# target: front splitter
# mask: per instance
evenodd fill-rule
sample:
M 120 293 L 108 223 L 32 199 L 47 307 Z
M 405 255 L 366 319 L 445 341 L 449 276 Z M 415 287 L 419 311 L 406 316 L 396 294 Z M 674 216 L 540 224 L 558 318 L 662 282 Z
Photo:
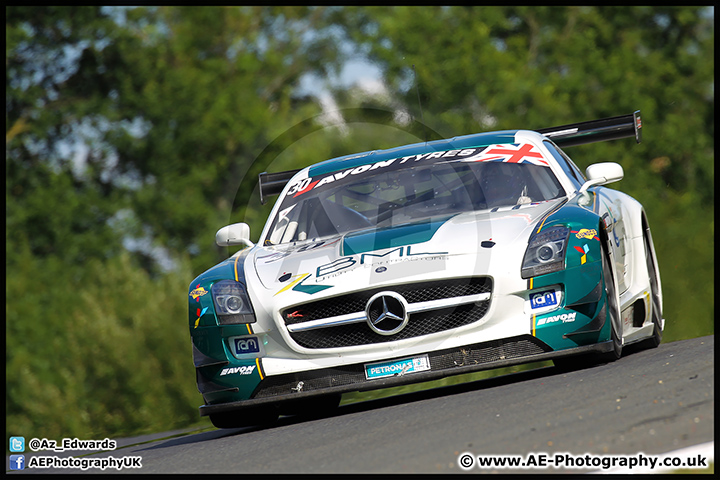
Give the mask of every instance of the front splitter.
M 237 410 L 263 405 L 284 403 L 316 396 L 373 390 L 429 381 L 461 374 L 527 363 L 539 362 L 569 356 L 590 353 L 606 353 L 613 349 L 612 340 L 591 345 L 555 351 L 543 342 L 529 334 L 515 337 L 427 353 L 430 363 L 430 370 L 408 374 L 397 374 L 393 376 L 375 379 L 366 379 L 364 363 L 334 368 L 316 370 L 266 377 L 259 385 L 248 400 L 200 406 L 199 411 L 201 416 Z M 407 356 L 398 356 L 398 360 Z

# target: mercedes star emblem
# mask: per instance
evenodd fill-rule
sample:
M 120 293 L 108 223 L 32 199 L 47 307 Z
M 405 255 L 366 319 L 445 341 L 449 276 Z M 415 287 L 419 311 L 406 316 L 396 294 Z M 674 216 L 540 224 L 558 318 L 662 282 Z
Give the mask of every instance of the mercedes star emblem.
M 408 322 L 409 318 L 407 311 L 408 307 L 407 301 L 400 294 L 390 291 L 384 291 L 373 295 L 367 303 L 365 311 L 368 324 L 372 330 L 381 335 L 392 335 L 398 333 L 405 327 Z

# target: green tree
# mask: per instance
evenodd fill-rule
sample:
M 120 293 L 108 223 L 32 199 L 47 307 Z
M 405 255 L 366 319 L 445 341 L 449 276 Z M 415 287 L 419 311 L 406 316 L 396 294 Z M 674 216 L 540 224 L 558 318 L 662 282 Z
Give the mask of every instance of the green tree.
M 346 9 L 347 32 L 367 58 L 381 67 L 392 98 L 400 98 L 410 111 L 418 112 L 412 69 L 416 69 L 419 94 L 427 122 L 447 136 L 482 130 L 523 127 L 538 128 L 628 113 L 640 108 L 647 125 L 643 146 L 629 150 L 626 144 L 592 145 L 583 150 L 588 158 L 606 151 L 649 172 L 651 159 L 667 158 L 653 163 L 661 181 L 676 190 L 695 190 L 705 202 L 713 200 L 713 81 L 714 35 L 712 19 L 702 7 L 379 7 Z M 645 159 L 633 162 L 632 157 Z
M 96 143 L 88 142 L 89 150 L 84 160 L 85 166 L 81 173 L 70 154 L 74 134 L 79 135 L 84 123 L 103 111 L 101 97 L 103 86 L 101 82 L 90 90 L 73 86 L 79 76 L 98 75 L 95 68 L 85 66 L 79 69 L 77 64 L 87 63 L 90 52 L 98 52 L 106 35 L 112 35 L 115 25 L 100 14 L 99 8 L 91 7 L 76 9 L 61 7 L 6 7 L 6 203 L 6 235 L 7 261 L 10 266 L 20 244 L 28 244 L 33 254 L 41 256 L 56 255 L 67 260 L 68 264 L 80 263 L 93 256 L 102 258 L 118 253 L 122 243 L 107 223 L 123 201 L 102 174 L 102 155 Z M 76 52 L 82 52 L 80 61 L 74 58 Z
M 616 185 L 644 203 L 653 229 L 663 280 L 669 341 L 713 332 L 714 72 L 714 11 L 696 7 L 136 7 L 34 7 L 6 6 L 6 245 L 7 431 L 40 437 L 81 436 L 90 431 L 108 435 L 183 426 L 194 422 L 199 397 L 193 381 L 186 322 L 185 289 L 189 280 L 229 252 L 214 245 L 214 231 L 230 222 L 249 221 L 256 236 L 271 205 L 258 205 L 257 173 L 298 168 L 335 156 L 429 139 L 503 128 L 538 128 L 643 110 L 644 140 L 638 147 L 626 140 L 577 147 L 568 152 L 582 168 L 593 161 L 616 160 L 626 168 L 626 179 Z M 387 95 L 363 95 L 336 82 L 326 82 L 346 123 L 328 127 L 319 100 L 298 90 L 302 78 L 333 79 L 353 48 L 381 67 Z M 157 261 L 157 251 L 164 252 L 176 265 L 167 273 Z
M 707 7 L 612 7 L 395 7 L 345 8 L 339 23 L 345 25 L 347 37 L 357 45 L 357 51 L 380 68 L 393 101 L 419 116 L 419 95 L 425 121 L 445 137 L 505 128 L 539 128 L 624 114 L 640 109 L 644 123 L 642 144 L 636 146 L 627 140 L 572 147 L 567 152 L 582 168 L 599 161 L 617 161 L 625 167 L 626 180 L 612 186 L 633 195 L 646 207 L 658 252 L 665 296 L 665 316 L 669 319 L 667 339 L 685 338 L 713 331 L 714 151 L 714 11 Z
M 257 177 L 254 158 L 270 141 L 299 120 L 321 112 L 312 98 L 295 94 L 300 76 L 312 71 L 326 76 L 338 51 L 331 32 L 324 31 L 325 9 L 240 7 L 208 8 L 6 7 L 6 232 L 8 372 L 6 416 L 9 430 L 47 437 L 91 431 L 117 433 L 174 427 L 196 418 L 199 399 L 194 383 L 187 331 L 186 287 L 191 278 L 227 253 L 213 246 L 214 232 L 229 221 L 234 197 L 248 198 Z M 176 269 L 165 274 L 153 257 L 152 248 L 164 248 L 176 262 Z M 131 239 L 148 242 L 141 250 Z
M 176 256 L 189 251 L 197 266 L 208 266 L 219 258 L 213 245 L 214 232 L 229 221 L 231 204 L 237 193 L 244 204 L 250 192 L 245 177 L 256 183 L 258 171 L 253 170 L 254 159 L 272 139 L 300 120 L 321 112 L 314 100 L 295 94 L 300 77 L 313 72 L 326 76 L 339 53 L 323 9 L 242 7 L 214 8 L 171 7 L 119 9 L 92 7 L 8 8 L 7 133 L 8 201 L 19 207 L 10 209 L 10 222 L 32 238 L 34 254 L 58 250 L 51 227 L 32 221 L 48 213 L 43 207 L 29 215 L 36 165 L 51 168 L 54 175 L 68 177 L 64 185 L 72 183 L 75 190 L 53 190 L 51 196 L 78 195 L 81 203 L 100 209 L 90 221 L 102 230 L 123 229 L 114 237 L 115 252 L 122 236 L 147 237 Z M 137 254 L 147 270 L 155 267 L 141 250 Z M 57 213 L 67 221 L 77 212 L 70 208 Z M 95 234 L 102 251 L 111 248 L 104 237 Z M 72 231 L 82 234 L 87 225 L 81 222 Z M 84 141 L 90 150 L 72 148 Z M 37 187 L 50 192 L 50 181 Z M 29 172 L 23 185 L 23 171 Z

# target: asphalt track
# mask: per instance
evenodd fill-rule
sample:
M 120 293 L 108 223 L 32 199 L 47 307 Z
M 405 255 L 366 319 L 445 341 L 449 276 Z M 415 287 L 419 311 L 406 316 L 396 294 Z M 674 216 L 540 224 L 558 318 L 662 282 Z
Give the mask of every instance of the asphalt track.
M 75 452 L 85 458 L 141 456 L 142 469 L 121 471 L 127 473 L 465 473 L 458 463 L 459 455 L 519 455 L 527 460 L 529 454 L 613 455 L 658 455 L 714 441 L 714 335 L 660 345 L 657 349 L 632 352 L 628 346 L 623 357 L 616 362 L 564 373 L 551 366 L 469 383 L 343 406 L 333 413 L 319 418 L 283 417 L 272 427 L 205 431 L 167 438 L 172 432 L 122 441 L 114 452 Z M 83 473 L 75 469 L 25 469 L 26 473 Z M 569 470 L 548 467 L 532 470 L 536 473 L 558 473 Z M 472 473 L 513 472 L 509 470 L 471 468 Z M 46 451 L 29 455 L 53 455 Z M 100 473 L 96 468 L 84 473 Z M 587 469 L 569 471 L 589 473 Z M 109 468 L 104 473 L 117 472 Z

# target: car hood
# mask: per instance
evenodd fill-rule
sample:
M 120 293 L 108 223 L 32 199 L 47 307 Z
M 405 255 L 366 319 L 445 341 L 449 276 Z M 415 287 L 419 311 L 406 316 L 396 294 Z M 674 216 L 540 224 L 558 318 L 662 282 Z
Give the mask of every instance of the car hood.
M 437 217 L 391 227 L 359 230 L 342 235 L 283 245 L 256 247 L 246 262 L 246 268 L 253 268 L 265 289 L 275 291 L 274 296 L 291 290 L 311 295 L 341 285 L 343 290 L 355 290 L 361 287 L 402 279 L 408 281 L 433 276 L 433 271 L 438 270 L 436 277 L 444 277 L 487 273 L 492 257 L 505 263 L 520 263 L 534 225 L 560 202 L 552 201 L 538 204 L 479 212 L 462 213 L 447 217 Z M 453 268 L 448 268 L 448 261 L 453 259 Z

